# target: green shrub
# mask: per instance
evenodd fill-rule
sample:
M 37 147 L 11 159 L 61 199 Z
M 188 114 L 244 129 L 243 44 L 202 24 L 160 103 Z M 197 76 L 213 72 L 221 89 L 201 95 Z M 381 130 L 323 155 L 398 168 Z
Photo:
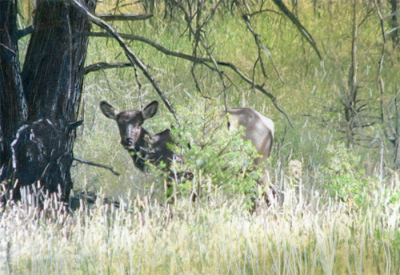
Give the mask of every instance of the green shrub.
M 255 196 L 256 184 L 262 180 L 262 168 L 254 166 L 254 159 L 259 156 L 251 141 L 246 141 L 242 139 L 244 129 L 240 126 L 238 130 L 228 130 L 227 126 L 227 120 L 222 111 L 208 101 L 203 101 L 202 103 L 179 110 L 179 114 L 185 114 L 179 125 L 172 129 L 173 136 L 176 143 L 171 145 L 173 150 L 184 160 L 172 163 L 172 169 L 175 175 L 190 174 L 194 176 L 191 179 L 183 178 L 177 189 L 184 194 L 189 194 L 194 190 L 203 194 L 210 191 L 214 192 L 217 190 L 227 195 L 244 195 L 247 203 L 250 203 L 250 199 Z
M 327 149 L 329 159 L 328 166 L 324 168 L 325 174 L 325 181 L 330 182 L 325 186 L 330 192 L 332 196 L 337 197 L 344 201 L 354 202 L 358 207 L 369 204 L 372 201 L 371 192 L 377 189 L 378 182 L 370 177 L 367 177 L 364 170 L 361 166 L 361 158 L 354 155 L 352 151 L 345 147 L 343 143 L 341 144 L 333 145 L 329 145 Z

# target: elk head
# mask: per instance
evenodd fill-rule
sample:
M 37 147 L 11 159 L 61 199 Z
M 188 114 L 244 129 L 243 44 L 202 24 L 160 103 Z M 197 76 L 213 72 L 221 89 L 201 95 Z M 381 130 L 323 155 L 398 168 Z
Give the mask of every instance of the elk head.
M 144 109 L 139 111 L 135 110 L 117 111 L 113 106 L 103 100 L 100 104 L 100 108 L 105 116 L 116 121 L 119 128 L 121 139 L 121 143 L 125 149 L 129 152 L 136 167 L 142 171 L 146 171 L 146 162 L 156 165 L 162 163 L 166 164 L 166 168 L 167 170 L 174 156 L 173 152 L 168 148 L 168 144 L 173 142 L 170 130 L 167 129 L 157 134 L 153 134 L 146 131 L 142 126 L 145 120 L 151 118 L 156 114 L 158 107 L 158 102 L 154 101 L 147 105 Z
M 142 110 L 137 111 L 137 110 L 118 111 L 111 105 L 105 101 L 100 102 L 100 108 L 103 114 L 107 117 L 116 121 L 118 126 L 121 138 L 121 144 L 126 150 L 131 151 L 138 151 L 141 144 L 143 142 L 144 136 L 147 132 L 142 128 L 142 125 L 146 119 L 153 117 L 156 113 L 158 109 L 158 102 L 154 101 L 149 104 Z

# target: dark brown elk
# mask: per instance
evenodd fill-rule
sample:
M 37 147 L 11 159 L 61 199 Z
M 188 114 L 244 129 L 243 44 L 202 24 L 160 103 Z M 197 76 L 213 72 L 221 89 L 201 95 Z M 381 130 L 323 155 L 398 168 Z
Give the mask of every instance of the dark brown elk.
M 100 108 L 105 116 L 116 121 L 118 126 L 121 138 L 121 144 L 130 154 L 136 167 L 142 171 L 146 171 L 146 161 L 148 161 L 152 164 L 157 165 L 162 162 L 166 164 L 166 168 L 168 169 L 174 157 L 174 153 L 168 148 L 167 144 L 173 142 L 170 130 L 169 128 L 157 134 L 152 134 L 146 131 L 142 126 L 145 120 L 154 116 L 158 109 L 158 101 L 153 101 L 142 110 L 117 111 L 113 106 L 103 100 L 100 104 Z
M 116 121 L 119 128 L 121 139 L 121 144 L 130 154 L 136 167 L 142 171 L 145 171 L 147 161 L 152 164 L 157 165 L 162 162 L 165 163 L 167 171 L 173 159 L 180 159 L 168 148 L 167 144 L 174 142 L 169 128 L 157 134 L 153 134 L 146 131 L 142 126 L 145 120 L 154 116 L 158 109 L 158 102 L 154 101 L 149 104 L 142 110 L 138 110 L 118 111 L 111 105 L 105 101 L 100 102 L 100 108 L 105 116 Z M 255 163 L 258 164 L 267 159 L 270 153 L 273 142 L 274 130 L 274 123 L 269 119 L 252 109 L 248 108 L 237 108 L 226 111 L 230 113 L 228 127 L 234 127 L 238 124 L 244 126 L 245 129 L 244 140 L 251 140 L 258 152 L 262 157 L 256 158 Z

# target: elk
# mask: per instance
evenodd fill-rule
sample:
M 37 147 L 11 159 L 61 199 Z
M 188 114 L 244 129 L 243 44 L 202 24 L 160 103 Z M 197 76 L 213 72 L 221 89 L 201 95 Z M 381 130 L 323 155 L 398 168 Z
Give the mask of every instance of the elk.
M 130 154 L 136 167 L 142 171 L 146 171 L 146 161 L 154 165 L 158 165 L 162 162 L 165 163 L 165 169 L 169 170 L 171 162 L 175 159 L 180 159 L 167 147 L 168 143 L 173 143 L 170 128 L 156 134 L 148 133 L 142 126 L 145 120 L 151 118 L 157 113 L 158 107 L 158 102 L 154 101 L 149 104 L 142 110 L 136 110 L 118 111 L 111 105 L 104 100 L 100 104 L 100 109 L 105 116 L 116 121 L 118 125 L 121 138 L 121 144 Z M 251 140 L 261 157 L 255 159 L 256 165 L 267 159 L 270 153 L 273 142 L 274 130 L 274 124 L 271 119 L 267 118 L 251 108 L 235 108 L 227 111 L 230 115 L 228 125 L 229 128 L 233 128 L 239 125 L 244 126 L 245 130 L 243 139 L 247 140 Z

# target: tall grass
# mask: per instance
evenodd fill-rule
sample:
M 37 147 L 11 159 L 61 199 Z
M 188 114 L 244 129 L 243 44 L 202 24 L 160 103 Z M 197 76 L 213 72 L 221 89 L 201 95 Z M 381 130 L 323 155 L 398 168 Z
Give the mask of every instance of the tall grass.
M 2 239 L 0 260 L 6 274 L 176 274 L 180 273 L 191 274 L 398 274 L 400 266 L 400 236 L 397 231 L 399 218 L 398 205 L 394 207 L 384 204 L 392 199 L 386 194 L 372 193 L 377 198 L 372 204 L 358 212 L 347 202 L 337 201 L 325 194 L 314 193 L 308 200 L 301 200 L 291 178 L 285 175 L 284 186 L 285 199 L 283 204 L 260 208 L 255 214 L 244 210 L 241 197 L 227 199 L 219 194 L 208 194 L 207 199 L 194 203 L 185 198 L 178 198 L 175 205 L 165 205 L 146 196 L 120 200 L 120 207 L 102 203 L 100 197 L 92 207 L 81 201 L 81 207 L 69 214 L 52 201 L 46 201 L 41 212 L 27 199 L 17 205 L 6 208 L 0 219 Z

